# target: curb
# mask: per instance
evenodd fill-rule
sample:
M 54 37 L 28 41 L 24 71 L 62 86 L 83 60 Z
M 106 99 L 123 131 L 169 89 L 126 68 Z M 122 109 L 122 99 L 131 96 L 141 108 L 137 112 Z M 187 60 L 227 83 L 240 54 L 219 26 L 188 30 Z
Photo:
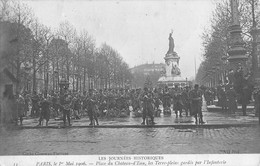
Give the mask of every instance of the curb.
M 176 124 L 174 125 L 108 125 L 90 126 L 39 126 L 17 126 L 13 128 L 22 129 L 55 129 L 74 128 L 178 128 L 176 129 L 181 128 L 219 128 L 238 127 L 250 127 L 259 126 L 259 124 L 257 123 L 249 123 L 247 124 L 209 124 L 197 125 L 193 124 L 181 125 Z

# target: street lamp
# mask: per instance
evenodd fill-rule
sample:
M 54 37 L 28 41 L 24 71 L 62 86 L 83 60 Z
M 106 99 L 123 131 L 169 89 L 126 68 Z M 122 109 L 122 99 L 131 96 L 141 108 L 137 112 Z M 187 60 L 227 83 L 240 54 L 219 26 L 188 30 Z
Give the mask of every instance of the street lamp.
M 232 19 L 232 23 L 229 28 L 230 29 L 231 43 L 230 47 L 228 50 L 228 56 L 229 54 L 228 60 L 233 69 L 236 71 L 239 63 L 243 65 L 244 66 L 246 61 L 248 58 L 246 55 L 246 50 L 244 47 L 245 42 L 244 42 L 242 37 L 241 34 L 242 32 L 239 21 L 238 3 L 237 0 L 231 0 L 231 5 Z

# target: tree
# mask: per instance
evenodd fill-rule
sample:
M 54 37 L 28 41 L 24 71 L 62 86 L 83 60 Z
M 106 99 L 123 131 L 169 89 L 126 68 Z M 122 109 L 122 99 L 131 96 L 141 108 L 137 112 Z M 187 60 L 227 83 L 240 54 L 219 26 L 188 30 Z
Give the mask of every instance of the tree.
M 12 51 L 7 53 L 13 56 L 4 56 L 8 62 L 7 66 L 17 78 L 19 80 L 17 84 L 17 91 L 19 93 L 22 76 L 25 75 L 25 68 L 33 72 L 27 73 L 28 78 L 32 77 L 32 86 L 33 92 L 43 88 L 47 92 L 52 85 L 52 90 L 58 90 L 59 80 L 61 76 L 66 77 L 68 81 L 72 80 L 73 90 L 86 91 L 86 80 L 88 80 L 89 88 L 99 88 L 124 87 L 132 78 L 128 66 L 123 60 L 119 53 L 115 49 L 104 43 L 100 48 L 96 48 L 94 39 L 85 29 L 78 35 L 74 27 L 67 21 L 61 22 L 57 31 L 58 32 L 52 32 L 50 28 L 43 25 L 33 15 L 33 13 L 28 6 L 23 4 L 19 1 L 11 0 L 0 0 L 0 26 L 6 26 L 9 34 L 4 36 L 10 38 L 11 42 L 8 45 Z
M 197 82 L 201 82 L 202 78 L 207 78 L 212 76 L 212 72 L 210 73 L 209 71 L 212 71 L 216 73 L 221 73 L 223 79 L 227 73 L 231 69 L 225 64 L 227 63 L 221 59 L 227 55 L 227 51 L 230 43 L 229 27 L 231 24 L 231 13 L 228 1 L 218 2 L 211 21 L 211 25 L 210 29 L 206 30 L 205 31 L 202 36 L 204 49 L 203 59 L 206 63 L 202 63 L 197 74 L 196 79 Z M 260 14 L 259 13 L 259 8 L 254 0 L 241 0 L 239 7 L 240 20 L 243 33 L 242 35 L 246 44 L 246 48 L 249 54 L 252 50 L 252 38 L 250 34 L 250 30 L 252 26 L 253 19 L 253 15 L 251 11 L 252 5 L 256 11 L 256 18 L 259 18 Z M 251 68 L 251 63 L 252 62 L 248 61 L 248 68 Z M 208 71 L 209 72 L 204 72 L 204 70 Z

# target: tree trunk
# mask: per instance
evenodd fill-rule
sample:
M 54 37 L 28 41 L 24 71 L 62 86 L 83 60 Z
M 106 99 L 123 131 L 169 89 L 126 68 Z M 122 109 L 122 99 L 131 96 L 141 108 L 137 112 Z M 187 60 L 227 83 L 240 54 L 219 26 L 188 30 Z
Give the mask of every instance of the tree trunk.
M 16 94 L 19 94 L 20 88 L 20 78 L 21 80 L 20 73 L 20 67 L 21 69 L 20 65 L 21 67 L 20 60 L 19 55 L 18 55 L 16 63 L 17 68 L 16 73 L 16 79 L 18 80 L 16 84 Z
M 111 81 L 109 76 L 108 81 L 108 86 L 110 90 L 111 88 Z
M 86 68 L 84 67 L 83 80 L 83 92 L 87 91 L 86 90 L 85 86 L 86 88 Z
M 56 65 L 57 69 L 57 73 L 58 71 L 57 77 L 59 78 L 57 78 L 56 91 L 59 91 L 59 79 L 60 75 L 59 71 L 59 67 L 58 58 L 57 60 L 57 67 Z
M 66 67 L 67 71 L 66 69 L 67 78 L 67 81 L 69 81 L 70 74 L 69 65 L 69 61 L 68 58 L 66 64 L 67 62 Z
M 79 78 L 80 77 L 76 76 L 76 91 L 80 90 L 79 89 Z
M 34 55 L 33 56 L 33 92 L 37 90 L 36 83 L 36 61 Z
M 53 76 L 52 74 L 52 79 L 53 83 L 52 81 L 53 86 L 52 88 L 54 92 L 55 90 L 55 75 L 54 70 L 55 72 L 54 68 L 55 70 L 55 63 L 53 59 L 52 66 L 52 72 Z
M 80 82 L 79 80 L 80 84 L 80 94 L 82 91 L 82 80 L 80 76 Z

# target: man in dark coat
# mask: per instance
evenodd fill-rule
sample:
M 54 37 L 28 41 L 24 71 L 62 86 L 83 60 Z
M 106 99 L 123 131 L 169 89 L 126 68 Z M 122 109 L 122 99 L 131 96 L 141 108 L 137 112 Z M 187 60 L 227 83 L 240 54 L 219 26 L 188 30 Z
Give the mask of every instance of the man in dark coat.
M 97 102 L 98 102 L 96 98 L 93 93 L 93 90 L 89 90 L 89 95 L 86 99 L 86 103 L 85 101 L 86 106 L 85 107 L 87 108 L 88 114 L 90 120 L 90 124 L 88 125 L 94 125 L 95 122 L 93 121 L 95 120 L 97 125 L 99 125 L 97 117 Z
M 34 90 L 33 95 L 31 99 L 32 103 L 31 116 L 34 117 L 38 115 L 39 109 L 39 101 L 40 101 L 38 96 L 36 92 Z
M 196 122 L 195 121 L 196 125 L 198 123 L 197 119 L 199 115 L 199 123 L 201 124 L 205 123 L 203 122 L 202 107 L 202 92 L 203 91 L 199 90 L 199 85 L 197 84 L 195 84 L 194 89 L 190 91 L 189 95 L 191 102 L 191 115 L 194 115 Z
M 46 122 L 46 126 L 48 126 L 48 122 L 50 118 L 50 105 L 51 105 L 50 101 L 48 101 L 45 97 L 42 102 L 40 104 L 41 110 L 39 122 L 38 126 L 41 126 L 42 124 L 42 122 L 45 118 Z
M 67 94 L 63 94 L 65 95 L 61 95 L 60 100 L 61 107 L 60 107 L 63 113 L 63 117 L 64 127 L 66 124 L 66 117 L 68 120 L 69 126 L 71 126 L 70 117 L 70 112 L 71 100 L 69 95 Z
M 145 124 L 146 116 L 149 116 L 151 119 L 151 124 L 155 124 L 154 120 L 153 111 L 153 105 L 154 101 L 153 100 L 152 95 L 149 91 L 148 93 L 148 88 L 145 87 L 144 89 L 144 93 L 142 95 L 141 99 L 143 102 L 143 117 L 142 115 L 143 122 L 140 124 L 144 125 Z

